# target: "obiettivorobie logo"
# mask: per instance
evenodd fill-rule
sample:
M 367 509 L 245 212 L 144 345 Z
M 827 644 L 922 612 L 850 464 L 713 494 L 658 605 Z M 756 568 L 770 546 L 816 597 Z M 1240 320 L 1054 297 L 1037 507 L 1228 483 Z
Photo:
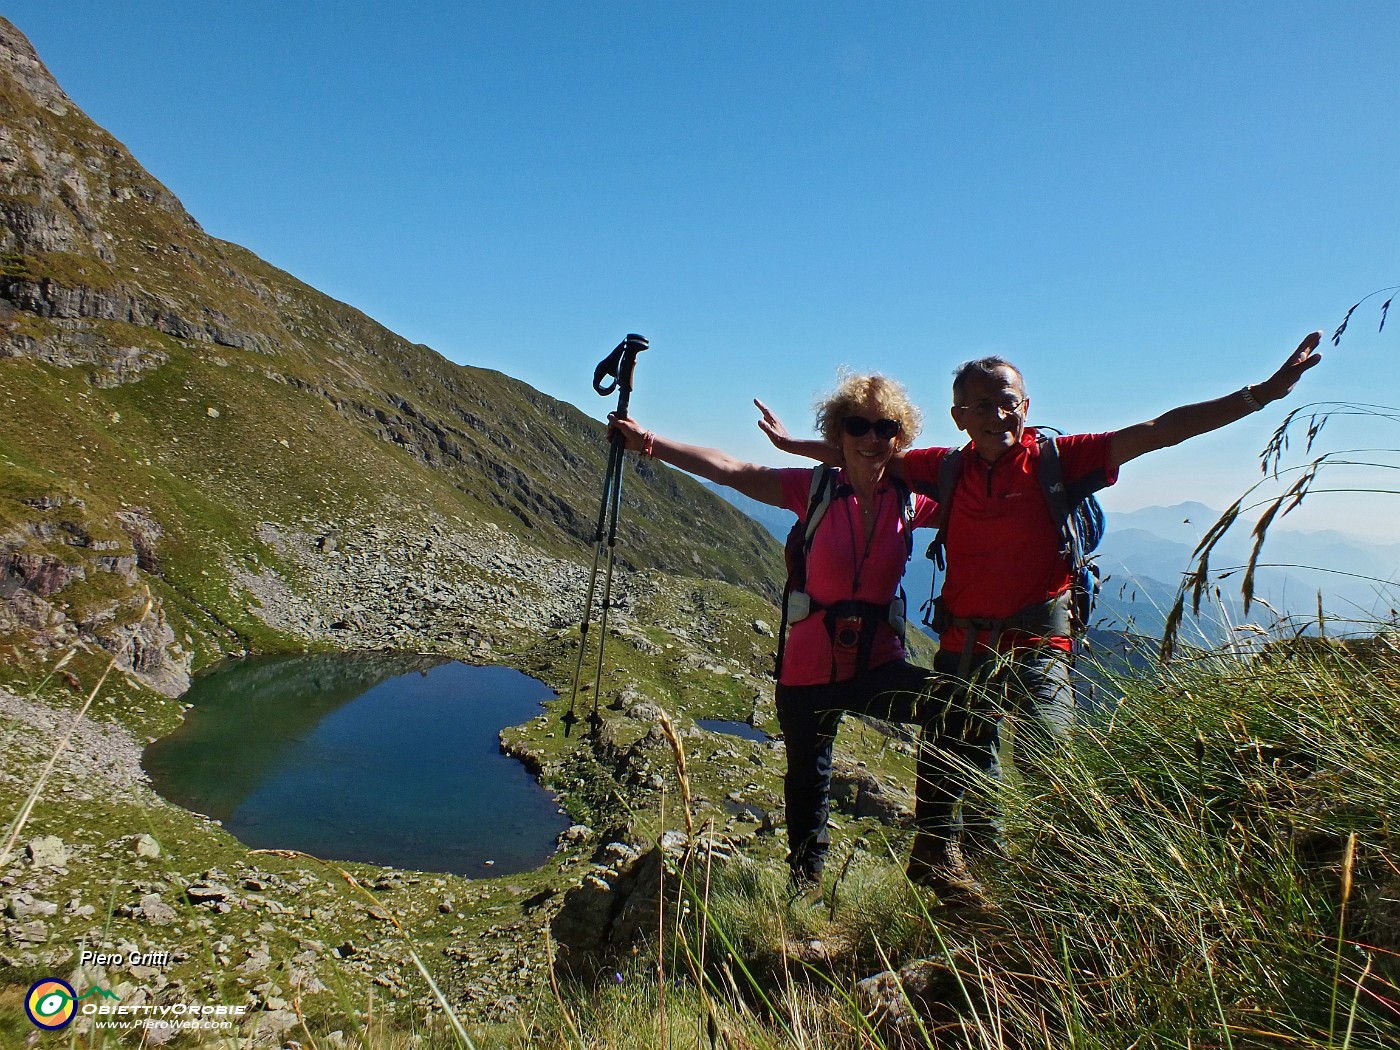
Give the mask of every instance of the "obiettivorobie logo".
M 80 1001 L 96 996 L 105 999 L 120 1000 L 114 993 L 99 987 L 94 987 L 80 995 L 65 981 L 55 978 L 46 978 L 32 985 L 25 998 L 26 1013 L 33 1024 L 42 1029 L 51 1031 L 63 1029 L 72 1022 L 77 1012 L 77 1005 Z
M 56 978 L 45 978 L 32 985 L 25 998 L 26 1013 L 34 1026 L 47 1031 L 56 1031 L 67 1027 L 78 1016 L 89 1018 L 98 1028 L 157 1029 L 180 1031 L 229 1031 L 248 1014 L 249 1006 L 180 1002 L 156 1004 L 147 1001 L 123 1006 L 118 995 L 102 987 L 93 987 L 79 995 L 67 981 Z

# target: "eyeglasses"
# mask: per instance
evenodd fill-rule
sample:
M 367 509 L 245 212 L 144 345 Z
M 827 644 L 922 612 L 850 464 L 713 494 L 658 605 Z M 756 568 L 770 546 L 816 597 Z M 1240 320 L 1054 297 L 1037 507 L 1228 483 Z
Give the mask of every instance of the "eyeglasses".
M 873 422 L 860 416 L 848 416 L 843 419 L 843 427 L 846 433 L 854 437 L 859 437 L 863 436 L 873 429 L 877 437 L 883 440 L 892 439 L 899 435 L 902 429 L 901 424 L 896 420 L 885 418 Z
M 1027 403 L 1028 399 L 1024 397 L 1015 398 L 1006 397 L 996 401 L 984 400 L 971 404 L 954 405 L 953 408 L 966 412 L 971 412 L 979 414 L 988 414 L 995 412 L 999 415 L 1013 416 Z

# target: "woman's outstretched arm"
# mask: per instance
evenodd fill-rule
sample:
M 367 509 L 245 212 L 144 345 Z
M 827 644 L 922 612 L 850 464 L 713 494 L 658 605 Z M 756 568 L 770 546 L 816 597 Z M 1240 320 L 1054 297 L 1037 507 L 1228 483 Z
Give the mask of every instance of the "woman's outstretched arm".
M 646 430 L 630 418 L 619 418 L 609 415 L 610 429 L 621 435 L 628 450 L 638 451 L 713 482 L 731 488 L 759 502 L 778 507 L 784 506 L 780 473 L 775 469 L 741 461 L 720 450 L 678 442 Z

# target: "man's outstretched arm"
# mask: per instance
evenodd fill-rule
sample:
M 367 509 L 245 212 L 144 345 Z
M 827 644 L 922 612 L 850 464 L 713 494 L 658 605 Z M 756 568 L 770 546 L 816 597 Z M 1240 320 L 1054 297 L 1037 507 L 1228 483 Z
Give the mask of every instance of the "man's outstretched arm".
M 829 465 L 845 467 L 845 458 L 842 449 L 820 438 L 801 439 L 792 437 L 780 420 L 761 400 L 754 398 L 754 404 L 762 413 L 758 425 L 776 448 L 782 451 Z M 904 480 L 903 449 L 893 454 L 886 469 L 891 476 Z
M 760 410 L 761 416 L 758 425 L 776 449 L 830 465 L 844 466 L 844 457 L 840 448 L 819 438 L 801 439 L 792 437 L 780 420 L 761 400 L 754 398 L 754 405 Z
M 1291 392 L 1305 371 L 1318 364 L 1322 358 L 1316 351 L 1323 333 L 1319 331 L 1307 336 L 1277 371 L 1267 380 L 1216 399 L 1173 409 L 1154 419 L 1127 427 L 1112 434 L 1110 466 L 1115 468 L 1146 453 L 1170 446 L 1223 427 L 1244 417 Z

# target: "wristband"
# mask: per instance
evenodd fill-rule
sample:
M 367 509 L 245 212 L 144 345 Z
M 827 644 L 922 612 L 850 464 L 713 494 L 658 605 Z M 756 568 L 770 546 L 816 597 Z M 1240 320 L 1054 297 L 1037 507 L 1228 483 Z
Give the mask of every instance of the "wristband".
M 643 445 L 641 452 L 645 457 L 650 458 L 654 457 L 655 434 L 651 431 L 647 431 L 644 437 Z
M 1256 397 L 1254 394 L 1252 385 L 1247 385 L 1241 389 L 1240 393 L 1251 412 L 1257 412 L 1262 410 L 1264 406 Z

